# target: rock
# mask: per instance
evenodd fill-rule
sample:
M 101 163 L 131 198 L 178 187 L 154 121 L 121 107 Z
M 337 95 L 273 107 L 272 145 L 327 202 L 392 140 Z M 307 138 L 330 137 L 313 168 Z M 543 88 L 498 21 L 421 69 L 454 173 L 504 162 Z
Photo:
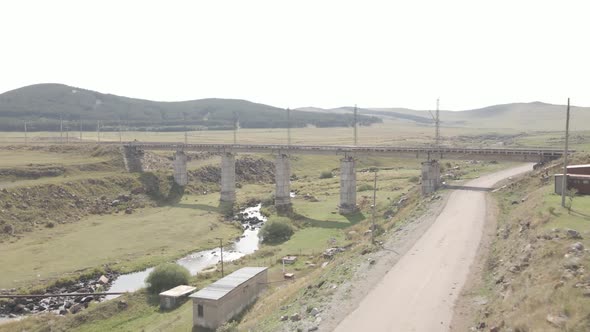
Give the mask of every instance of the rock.
M 98 284 L 99 283 L 103 285 L 107 284 L 109 281 L 109 280 L 106 276 L 102 275 L 101 276 L 98 280 Z
M 569 246 L 568 252 L 580 252 L 584 250 L 584 246 L 581 242 L 577 242 Z
M 87 297 L 83 297 L 80 302 L 81 303 L 88 303 L 92 301 L 93 301 L 93 297 L 91 296 L 85 296 Z
M 23 310 L 24 312 L 25 306 L 24 304 L 17 304 L 15 307 L 14 305 L 13 312 L 18 313 L 22 312 Z
M 290 321 L 297 321 L 301 320 L 301 317 L 299 313 L 293 313 L 295 314 L 291 315 L 290 319 L 292 320 Z
M 133 213 L 133 209 L 131 207 L 127 207 L 125 210 L 125 214 L 131 214 Z
M 317 316 L 319 314 L 319 310 L 318 309 L 314 307 L 310 312 L 311 315 L 313 316 Z
M 66 315 L 68 312 L 68 310 L 64 308 L 65 309 L 60 309 L 59 311 L 59 315 Z
M 290 318 L 286 315 L 283 315 L 280 317 L 280 321 L 286 321 Z
M 583 239 L 583 238 L 579 232 L 575 230 L 571 229 L 567 229 L 566 233 L 567 233 L 568 238 L 573 239 Z
M 374 265 L 376 262 L 377 261 L 373 258 L 369 258 L 368 261 L 370 265 Z
M 310 332 L 312 331 L 316 331 L 320 328 L 318 326 L 314 326 L 307 329 L 309 330 L 306 330 Z
M 563 328 L 567 322 L 568 321 L 568 317 L 562 314 L 558 315 L 549 314 L 546 316 L 546 320 L 553 325 L 559 328 Z

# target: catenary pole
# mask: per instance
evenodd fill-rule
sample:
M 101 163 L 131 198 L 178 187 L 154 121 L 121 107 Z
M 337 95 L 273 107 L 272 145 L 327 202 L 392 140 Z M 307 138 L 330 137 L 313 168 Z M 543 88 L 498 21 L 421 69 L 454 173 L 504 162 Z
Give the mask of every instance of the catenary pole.
M 561 196 L 561 203 L 562 207 L 565 207 L 565 203 L 567 187 L 567 176 L 568 154 L 569 132 L 570 107 L 570 98 L 568 98 L 566 116 L 566 123 L 565 138 L 564 161 L 564 166 L 562 179 Z

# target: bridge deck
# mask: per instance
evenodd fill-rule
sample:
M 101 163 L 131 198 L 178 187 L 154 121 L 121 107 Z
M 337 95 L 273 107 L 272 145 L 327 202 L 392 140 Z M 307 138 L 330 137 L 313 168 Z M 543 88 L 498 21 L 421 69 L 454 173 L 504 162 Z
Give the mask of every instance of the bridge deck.
M 563 150 L 542 148 L 489 148 L 417 147 L 371 146 L 345 146 L 279 145 L 257 144 L 192 144 L 145 142 L 131 142 L 124 145 L 128 147 L 133 147 L 145 150 L 193 151 L 228 153 L 261 153 L 284 154 L 308 154 L 354 156 L 381 156 L 424 159 L 472 159 L 530 161 L 540 161 L 560 158 L 563 154 Z

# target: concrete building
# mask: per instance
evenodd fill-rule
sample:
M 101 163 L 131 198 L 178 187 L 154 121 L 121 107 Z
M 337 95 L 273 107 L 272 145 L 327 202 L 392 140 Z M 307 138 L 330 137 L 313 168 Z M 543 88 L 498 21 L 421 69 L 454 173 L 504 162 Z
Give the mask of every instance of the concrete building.
M 160 308 L 166 310 L 172 309 L 179 305 L 181 301 L 187 297 L 197 289 L 191 286 L 181 285 L 166 291 L 159 294 L 160 300 Z
M 240 313 L 242 310 L 255 301 L 258 296 L 266 287 L 268 281 L 267 272 L 268 267 L 245 267 L 219 280 L 195 293 L 190 296 L 193 301 L 193 326 L 197 326 L 214 330 Z
M 568 178 L 567 189 L 575 189 L 578 194 L 589 195 L 590 193 L 590 164 L 585 165 L 571 165 L 567 167 Z M 555 186 L 554 190 L 556 194 L 561 194 L 562 184 L 563 178 L 563 174 L 555 174 Z

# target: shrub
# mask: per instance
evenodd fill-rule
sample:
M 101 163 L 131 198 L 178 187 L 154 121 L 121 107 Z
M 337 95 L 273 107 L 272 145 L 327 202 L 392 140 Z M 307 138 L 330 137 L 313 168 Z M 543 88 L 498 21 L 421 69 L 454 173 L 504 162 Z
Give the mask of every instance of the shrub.
M 155 267 L 153 271 L 148 276 L 146 279 L 146 283 L 148 286 L 148 290 L 152 293 L 158 293 L 183 284 L 188 284 L 190 273 L 187 269 L 175 263 L 165 263 Z
M 262 227 L 260 233 L 263 239 L 263 243 L 278 243 L 286 241 L 292 236 L 293 230 L 291 226 L 285 222 L 279 221 L 269 221 Z
M 334 175 L 333 174 L 331 171 L 322 171 L 320 175 L 320 179 L 333 178 Z
M 414 176 L 410 177 L 408 181 L 412 183 L 418 183 L 419 181 L 419 177 L 417 176 Z

